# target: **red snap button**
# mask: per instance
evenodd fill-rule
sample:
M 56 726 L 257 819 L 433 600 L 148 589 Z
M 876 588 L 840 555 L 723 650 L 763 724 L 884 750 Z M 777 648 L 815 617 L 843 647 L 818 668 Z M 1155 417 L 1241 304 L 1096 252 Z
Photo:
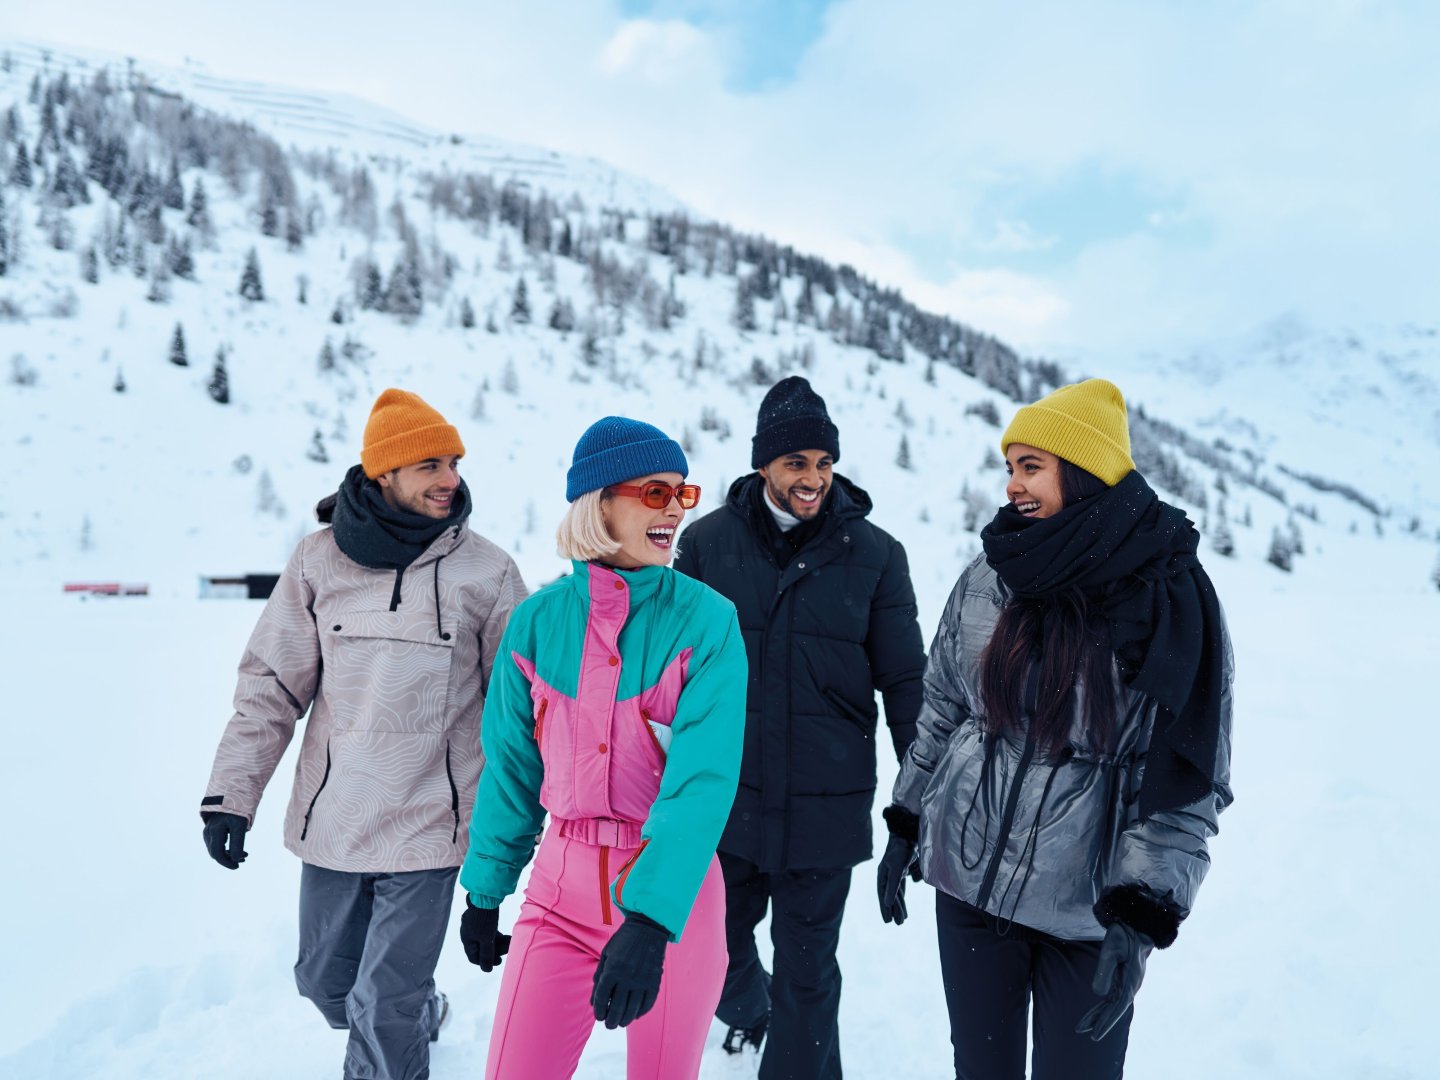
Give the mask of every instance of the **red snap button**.
M 607 745 L 604 743 L 600 743 L 598 747 L 598 752 L 604 755 L 607 751 Z
M 623 581 L 617 580 L 614 583 L 614 587 L 617 589 L 624 589 L 625 586 Z
M 609 666 L 617 666 L 619 663 L 619 659 L 615 656 L 611 656 L 608 660 Z

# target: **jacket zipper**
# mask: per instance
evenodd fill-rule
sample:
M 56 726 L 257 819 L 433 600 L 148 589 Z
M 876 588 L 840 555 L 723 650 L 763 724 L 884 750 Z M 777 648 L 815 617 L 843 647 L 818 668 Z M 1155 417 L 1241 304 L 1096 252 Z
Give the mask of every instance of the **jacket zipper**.
M 330 744 L 327 740 L 326 755 L 326 763 L 321 782 L 310 802 L 304 817 L 304 822 L 300 838 L 303 842 L 306 837 L 312 813 L 319 796 L 328 782 L 328 778 L 331 768 Z
M 447 780 L 449 784 L 451 795 L 451 807 L 454 820 L 454 827 L 452 831 L 452 843 L 457 842 L 459 818 L 458 807 L 458 790 L 455 783 L 451 767 L 451 745 L 447 740 L 445 759 L 445 765 Z
M 615 900 L 623 906 L 623 888 L 634 865 L 650 841 L 643 839 L 639 846 L 629 859 L 623 864 L 615 884 Z
M 612 918 L 610 894 L 610 882 L 608 868 L 609 861 L 608 857 L 610 848 L 606 846 L 601 846 L 599 861 L 599 877 L 602 921 L 604 925 L 612 925 Z
M 393 612 L 397 610 L 401 600 L 401 588 L 404 571 L 404 567 L 397 568 L 394 586 L 389 610 Z
M 661 759 L 663 764 L 667 759 L 667 754 L 661 745 L 657 735 L 650 725 L 651 719 L 651 713 L 647 710 L 641 709 L 640 714 L 644 728 Z
M 537 749 L 540 746 L 543 733 L 543 723 L 548 703 L 548 698 L 542 698 L 536 720 L 534 731 L 534 737 L 537 744 Z

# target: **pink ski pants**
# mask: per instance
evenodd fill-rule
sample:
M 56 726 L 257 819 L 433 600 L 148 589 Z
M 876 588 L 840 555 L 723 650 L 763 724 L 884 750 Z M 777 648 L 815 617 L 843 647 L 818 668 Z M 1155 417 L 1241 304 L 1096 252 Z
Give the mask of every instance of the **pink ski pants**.
M 506 960 L 486 1069 L 487 1080 L 561 1080 L 573 1075 L 595 1022 L 590 999 L 599 953 L 625 916 L 611 903 L 609 886 L 636 848 L 598 846 L 562 836 L 552 826 L 542 839 Z M 682 1080 L 698 1076 L 704 1044 L 722 989 L 728 959 L 724 929 L 724 885 L 718 861 L 713 858 L 680 941 L 667 946 L 659 997 L 652 1010 L 627 1027 L 627 1080 Z

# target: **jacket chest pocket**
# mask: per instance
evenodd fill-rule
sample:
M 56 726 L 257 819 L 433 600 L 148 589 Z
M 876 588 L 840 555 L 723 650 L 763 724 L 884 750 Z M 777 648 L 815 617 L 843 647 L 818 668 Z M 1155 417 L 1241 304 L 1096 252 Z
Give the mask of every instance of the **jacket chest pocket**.
M 452 675 L 454 634 L 437 625 L 434 612 L 351 611 L 330 615 L 320 624 L 327 695 L 337 731 L 442 732 L 451 724 Z

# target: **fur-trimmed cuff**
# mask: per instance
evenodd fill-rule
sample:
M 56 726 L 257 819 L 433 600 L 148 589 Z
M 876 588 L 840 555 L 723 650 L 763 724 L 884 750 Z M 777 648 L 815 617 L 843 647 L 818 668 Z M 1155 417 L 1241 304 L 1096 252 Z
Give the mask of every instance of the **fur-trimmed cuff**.
M 889 833 L 899 837 L 913 844 L 918 844 L 919 817 L 895 803 L 882 810 L 882 816 L 886 823 Z
M 1150 938 L 1158 948 L 1166 948 L 1176 940 L 1180 924 L 1189 912 L 1173 903 L 1168 896 L 1160 896 L 1144 885 L 1128 884 L 1105 889 L 1093 909 L 1097 920 L 1107 928 L 1114 922 L 1121 922 Z

